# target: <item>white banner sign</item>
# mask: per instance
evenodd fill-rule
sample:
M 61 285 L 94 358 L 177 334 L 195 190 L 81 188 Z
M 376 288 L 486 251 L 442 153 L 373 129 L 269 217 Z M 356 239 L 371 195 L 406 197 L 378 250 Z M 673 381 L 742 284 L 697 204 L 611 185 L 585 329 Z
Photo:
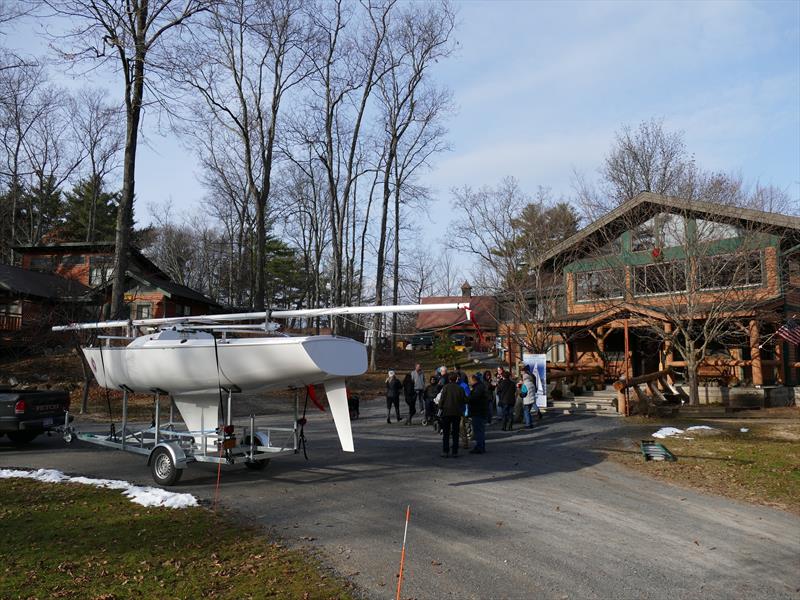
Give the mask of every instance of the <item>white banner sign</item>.
M 546 354 L 541 354 L 523 353 L 523 363 L 529 366 L 536 382 L 536 405 L 540 408 L 547 408 L 547 400 L 546 391 L 547 387 L 546 376 L 546 368 L 547 358 Z

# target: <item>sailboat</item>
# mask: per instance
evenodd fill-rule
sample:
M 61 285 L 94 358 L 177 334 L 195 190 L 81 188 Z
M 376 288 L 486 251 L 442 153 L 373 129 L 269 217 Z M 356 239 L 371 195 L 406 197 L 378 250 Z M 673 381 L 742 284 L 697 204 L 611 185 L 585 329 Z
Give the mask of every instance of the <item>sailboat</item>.
M 367 354 L 365 345 L 350 338 L 332 335 L 291 336 L 278 334 L 279 325 L 273 320 L 361 314 L 404 313 L 427 311 L 464 311 L 467 319 L 472 319 L 469 303 L 444 303 L 440 304 L 345 307 L 299 310 L 281 310 L 260 312 L 76 323 L 52 327 L 54 331 L 105 330 L 122 330 L 127 334 L 98 336 L 100 345 L 83 347 L 82 351 L 99 385 L 105 388 L 130 392 L 166 394 L 171 397 L 189 432 L 204 432 L 217 425 L 221 392 L 259 392 L 279 388 L 302 388 L 319 384 L 324 386 L 342 449 L 347 452 L 354 452 L 345 380 L 367 371 Z M 127 341 L 127 345 L 111 345 L 111 340 Z

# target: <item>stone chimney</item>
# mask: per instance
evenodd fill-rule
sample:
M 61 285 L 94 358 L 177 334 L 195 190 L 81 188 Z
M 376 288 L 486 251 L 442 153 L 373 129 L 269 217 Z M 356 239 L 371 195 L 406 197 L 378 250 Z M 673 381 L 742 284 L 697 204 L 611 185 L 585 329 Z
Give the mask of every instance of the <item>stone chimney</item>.
M 469 283 L 465 280 L 461 287 L 462 295 L 465 298 L 470 298 L 471 296 L 471 292 L 472 288 Z

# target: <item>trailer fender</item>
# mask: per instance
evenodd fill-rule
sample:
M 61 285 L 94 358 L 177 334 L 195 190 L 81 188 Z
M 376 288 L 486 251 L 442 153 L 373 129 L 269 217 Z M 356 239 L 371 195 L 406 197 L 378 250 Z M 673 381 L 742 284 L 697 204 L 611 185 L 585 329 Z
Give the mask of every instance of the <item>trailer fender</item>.
M 169 452 L 171 456 L 176 468 L 183 469 L 187 467 L 188 461 L 185 453 L 178 442 L 173 441 L 171 442 L 161 442 L 152 449 L 148 457 L 147 465 L 151 466 L 152 458 L 157 449 L 164 448 Z
M 256 432 L 254 436 L 257 442 L 256 446 L 269 446 L 269 437 L 266 432 L 260 431 L 262 432 Z M 249 443 L 245 445 L 249 447 Z

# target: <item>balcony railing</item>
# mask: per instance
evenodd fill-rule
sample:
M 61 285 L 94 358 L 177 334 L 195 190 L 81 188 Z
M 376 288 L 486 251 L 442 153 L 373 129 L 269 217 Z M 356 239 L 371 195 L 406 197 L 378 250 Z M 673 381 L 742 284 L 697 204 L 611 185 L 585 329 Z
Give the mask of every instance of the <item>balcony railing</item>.
M 21 330 L 22 326 L 22 315 L 14 315 L 0 314 L 0 331 L 17 331 Z

